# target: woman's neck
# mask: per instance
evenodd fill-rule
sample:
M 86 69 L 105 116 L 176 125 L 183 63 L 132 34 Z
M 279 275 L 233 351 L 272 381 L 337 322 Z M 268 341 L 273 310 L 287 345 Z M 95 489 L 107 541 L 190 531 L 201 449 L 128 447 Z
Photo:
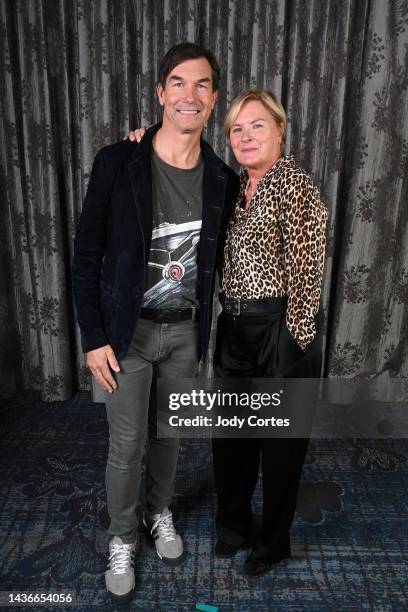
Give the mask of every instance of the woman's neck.
M 256 186 L 266 173 L 273 167 L 280 157 L 280 155 L 274 159 L 272 163 L 263 166 L 258 168 L 251 168 L 247 167 L 247 171 L 249 180 L 251 186 Z
M 258 184 L 263 177 L 275 164 L 279 157 L 277 157 L 271 165 L 265 166 L 261 168 L 247 168 L 248 180 L 245 191 L 245 209 L 249 208 L 251 200 L 257 190 Z

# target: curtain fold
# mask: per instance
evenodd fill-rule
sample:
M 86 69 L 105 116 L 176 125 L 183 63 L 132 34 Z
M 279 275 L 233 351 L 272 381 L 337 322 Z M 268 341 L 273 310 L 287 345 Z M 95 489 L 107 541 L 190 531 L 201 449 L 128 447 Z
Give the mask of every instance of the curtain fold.
M 81 352 L 72 298 L 70 266 L 74 235 L 95 153 L 99 148 L 122 138 L 129 128 L 154 123 L 161 115 L 155 96 L 158 62 L 170 46 L 187 39 L 207 45 L 219 58 L 222 72 L 218 103 L 206 130 L 206 138 L 227 162 L 234 163 L 222 131 L 223 117 L 232 98 L 247 87 L 269 87 L 281 98 L 288 115 L 287 149 L 314 177 L 329 210 L 325 283 L 322 299 L 326 320 L 325 376 L 367 376 L 392 395 L 390 379 L 408 376 L 408 219 L 407 194 L 408 112 L 408 3 L 404 0 L 385 3 L 381 0 L 175 0 L 124 0 L 118 3 L 107 0 L 33 0 L 29 2 L 0 0 L 0 76 L 1 82 L 0 151 L 0 395 L 9 396 L 36 389 L 45 400 L 67 399 L 77 388 L 89 388 L 89 378 Z

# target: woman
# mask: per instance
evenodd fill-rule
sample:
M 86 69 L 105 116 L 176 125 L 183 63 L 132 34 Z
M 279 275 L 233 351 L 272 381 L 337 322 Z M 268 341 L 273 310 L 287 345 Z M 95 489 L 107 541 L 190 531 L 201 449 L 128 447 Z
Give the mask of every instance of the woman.
M 225 121 L 225 131 L 237 160 L 245 169 L 241 172 L 239 194 L 227 226 L 222 269 L 221 292 L 222 313 L 219 318 L 214 362 L 217 375 L 231 378 L 254 377 L 316 377 L 320 376 L 321 356 L 317 338 L 315 318 L 318 310 L 324 262 L 326 210 L 309 175 L 298 166 L 292 157 L 282 156 L 285 142 L 286 117 L 283 107 L 271 92 L 264 90 L 248 90 L 232 102 Z M 307 449 L 308 439 L 239 439 L 213 439 L 213 458 L 218 501 L 216 554 L 221 557 L 231 557 L 241 548 L 253 547 L 244 565 L 244 574 L 259 575 L 271 569 L 273 564 L 290 556 L 289 530 L 293 519 L 301 471 Z M 262 527 L 257 534 L 252 532 L 251 499 L 256 485 L 260 462 L 262 467 L 263 507 Z

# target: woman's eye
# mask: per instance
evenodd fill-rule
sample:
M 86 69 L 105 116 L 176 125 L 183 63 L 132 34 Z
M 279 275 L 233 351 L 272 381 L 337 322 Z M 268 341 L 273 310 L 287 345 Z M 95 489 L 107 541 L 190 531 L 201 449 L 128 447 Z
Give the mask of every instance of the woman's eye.
M 261 128 L 262 126 L 262 124 L 254 124 L 253 127 L 256 128 Z
M 232 128 L 232 132 L 233 134 L 238 133 L 241 131 L 241 128 L 235 127 L 237 128 Z

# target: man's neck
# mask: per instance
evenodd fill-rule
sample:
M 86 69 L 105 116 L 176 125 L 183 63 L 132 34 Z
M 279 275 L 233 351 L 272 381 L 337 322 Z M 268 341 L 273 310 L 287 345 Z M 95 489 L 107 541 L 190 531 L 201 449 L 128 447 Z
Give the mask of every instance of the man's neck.
M 162 126 L 157 132 L 153 139 L 153 148 L 157 155 L 164 161 L 170 165 L 183 169 L 188 169 L 193 168 L 197 165 L 200 154 L 200 133 L 190 133 L 182 134 L 171 131 Z

